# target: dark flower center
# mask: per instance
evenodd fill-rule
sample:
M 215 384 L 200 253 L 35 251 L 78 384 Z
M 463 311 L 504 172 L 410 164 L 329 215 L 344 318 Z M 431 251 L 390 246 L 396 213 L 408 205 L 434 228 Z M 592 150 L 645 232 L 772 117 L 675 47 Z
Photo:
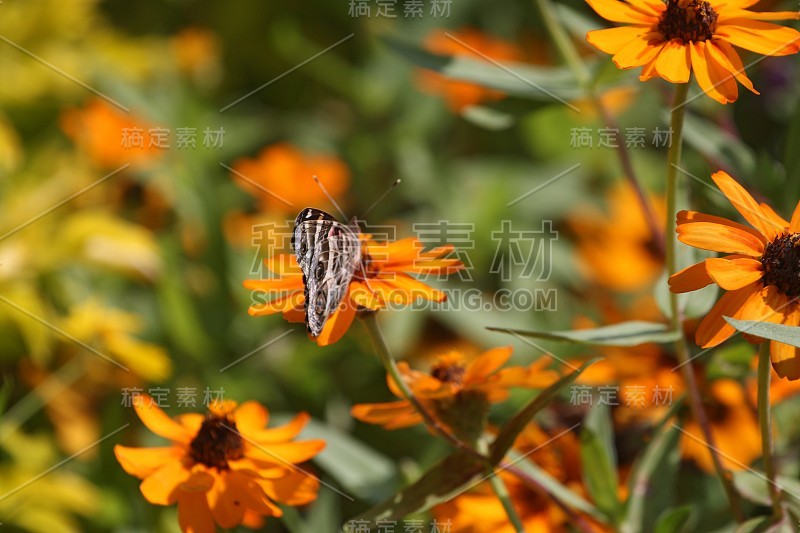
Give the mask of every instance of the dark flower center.
M 708 2 L 704 0 L 667 0 L 666 8 L 662 14 L 657 26 L 658 31 L 663 35 L 665 40 L 669 41 L 676 38 L 685 43 L 705 41 L 712 38 L 716 29 L 718 15 Z
M 228 461 L 243 458 L 243 440 L 239 434 L 234 421 L 225 416 L 216 415 L 212 413 L 207 415 L 195 437 L 190 444 L 190 455 L 195 462 L 200 463 L 206 466 L 224 470 L 228 468 Z
M 800 233 L 793 234 L 784 234 L 767 244 L 761 259 L 763 274 L 763 281 L 765 285 L 775 285 L 781 293 L 792 298 L 800 297 Z
M 466 368 L 464 365 L 449 361 L 435 365 L 431 370 L 431 375 L 441 382 L 460 386 L 462 384 Z

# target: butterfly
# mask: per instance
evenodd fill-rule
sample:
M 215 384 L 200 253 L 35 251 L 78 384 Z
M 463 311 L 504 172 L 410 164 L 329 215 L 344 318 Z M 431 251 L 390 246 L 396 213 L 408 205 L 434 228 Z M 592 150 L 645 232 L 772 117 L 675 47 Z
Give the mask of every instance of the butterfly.
M 362 267 L 361 256 L 361 248 L 357 227 L 351 227 L 340 222 L 327 212 L 314 208 L 305 208 L 298 215 L 294 224 L 291 240 L 291 245 L 303 274 L 305 301 L 305 320 L 310 337 L 318 337 L 322 331 L 328 318 L 338 309 L 357 270 Z

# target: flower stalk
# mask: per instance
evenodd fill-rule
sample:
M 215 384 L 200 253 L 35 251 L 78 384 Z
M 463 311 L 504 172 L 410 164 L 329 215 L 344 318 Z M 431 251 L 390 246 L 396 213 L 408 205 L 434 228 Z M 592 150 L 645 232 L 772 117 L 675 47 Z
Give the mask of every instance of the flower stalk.
M 675 92 L 671 114 L 672 141 L 668 153 L 667 181 L 666 186 L 667 203 L 666 238 L 665 243 L 667 271 L 669 277 L 677 272 L 676 245 L 677 179 L 682 149 L 682 137 L 689 83 L 675 84 Z M 744 519 L 739 495 L 732 483 L 730 475 L 723 466 L 718 452 L 693 369 L 685 337 L 682 333 L 675 342 L 674 348 L 688 393 L 691 410 L 702 431 L 717 474 L 723 486 L 733 515 L 737 522 L 742 523 Z M 669 292 L 670 311 L 670 323 L 673 330 L 682 332 L 682 321 L 677 293 Z
M 762 446 L 762 452 L 764 467 L 767 478 L 768 489 L 773 506 L 773 512 L 777 518 L 782 518 L 783 510 L 780 500 L 781 496 L 776 480 L 776 470 L 774 461 L 773 450 L 770 398 L 771 365 L 770 354 L 770 342 L 762 342 L 759 351 L 757 386 L 758 415 Z

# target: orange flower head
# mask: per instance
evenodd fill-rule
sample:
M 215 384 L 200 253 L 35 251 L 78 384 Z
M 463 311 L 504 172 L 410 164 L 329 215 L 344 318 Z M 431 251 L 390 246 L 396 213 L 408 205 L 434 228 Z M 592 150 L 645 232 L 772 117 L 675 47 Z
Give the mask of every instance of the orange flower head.
M 234 182 L 257 199 L 262 210 L 283 215 L 296 209 L 296 205 L 307 203 L 312 205 L 329 206 L 329 200 L 320 187 L 316 186 L 312 180 L 315 175 L 334 199 L 340 199 L 350 185 L 350 172 L 345 163 L 333 156 L 322 154 L 309 154 L 288 143 L 277 143 L 263 149 L 255 159 L 243 158 L 238 160 L 232 165 Z
M 549 358 L 542 358 L 526 367 L 515 367 L 501 368 L 511 356 L 511 346 L 488 350 L 470 362 L 465 364 L 460 354 L 453 352 L 441 356 L 427 373 L 411 369 L 405 361 L 398 363 L 399 370 L 409 388 L 417 400 L 430 412 L 459 436 L 470 442 L 481 435 L 484 429 L 489 406 L 507 399 L 510 388 L 544 388 L 559 378 L 556 372 L 545 368 L 550 362 Z M 352 409 L 353 416 L 364 422 L 381 425 L 388 430 L 398 429 L 417 425 L 423 420 L 412 404 L 405 399 L 397 402 L 355 405 Z M 388 386 L 395 396 L 403 398 L 402 393 L 391 378 L 387 376 Z
M 490 37 L 474 29 L 464 29 L 447 34 L 442 31 L 435 32 L 426 37 L 425 46 L 430 52 L 445 55 L 462 56 L 485 61 L 485 57 L 501 61 L 519 61 L 523 58 L 519 47 L 514 44 Z M 447 79 L 437 73 L 429 71 L 421 71 L 418 76 L 418 81 L 422 90 L 434 94 L 441 94 L 454 112 L 485 101 L 498 100 L 505 96 L 502 92 L 482 87 L 472 83 Z
M 669 283 L 672 292 L 680 293 L 693 291 L 714 283 L 726 292 L 703 319 L 696 330 L 696 343 L 705 348 L 716 346 L 732 336 L 736 331 L 723 317 L 778 323 L 800 327 L 800 202 L 794 211 L 791 221 L 785 220 L 766 204 L 758 203 L 747 191 L 725 172 L 719 171 L 711 178 L 752 228 L 723 218 L 690 211 L 678 212 L 677 225 L 678 240 L 697 248 L 729 254 L 718 258 L 711 258 L 682 270 L 671 277 Z M 800 379 L 800 349 L 775 341 L 769 341 L 773 368 L 781 377 L 795 380 Z
M 393 242 L 380 242 L 372 240 L 370 235 L 360 234 L 361 265 L 349 283 L 347 292 L 338 309 L 326 320 L 320 335 L 311 338 L 321 346 L 329 345 L 339 340 L 349 328 L 358 309 L 375 311 L 396 305 L 407 305 L 417 300 L 444 301 L 447 295 L 414 278 L 411 274 L 449 274 L 460 270 L 464 267 L 460 260 L 446 257 L 454 251 L 453 245 L 440 246 L 426 251 L 419 239 L 409 238 Z M 279 254 L 265 260 L 265 267 L 277 277 L 259 280 L 246 280 L 243 286 L 254 291 L 254 304 L 247 310 L 251 316 L 264 316 L 281 312 L 286 320 L 293 322 L 305 322 L 305 296 L 303 276 L 294 254 Z
M 708 388 L 709 393 L 704 402 L 709 415 L 711 431 L 724 468 L 736 471 L 746 469 L 750 463 L 761 456 L 760 431 L 752 406 L 747 400 L 746 393 L 740 383 L 730 379 L 719 379 L 712 382 Z M 701 469 L 712 474 L 715 469 L 703 432 L 694 419 L 686 422 L 681 441 L 682 456 L 695 461 Z
M 650 286 L 654 283 L 663 270 L 663 261 L 633 188 L 626 180 L 615 186 L 607 193 L 608 213 L 600 213 L 596 209 L 584 207 L 576 210 L 568 216 L 568 224 L 575 235 L 579 268 L 589 280 L 603 287 L 619 291 L 634 292 Z M 665 212 L 664 198 L 656 197 L 650 202 L 658 216 Z
M 588 32 L 586 37 L 588 42 L 600 50 L 613 55 L 613 60 L 620 69 L 643 67 L 640 77 L 641 82 L 658 76 L 672 83 L 688 83 L 692 70 L 701 89 L 710 97 L 724 105 L 738 99 L 737 81 L 754 93 L 758 94 L 747 76 L 735 46 L 764 55 L 779 56 L 797 53 L 800 48 L 800 31 L 764 21 L 800 18 L 799 12 L 756 12 L 747 10 L 758 0 L 668 0 L 664 3 L 660 0 L 586 0 L 600 16 L 610 21 L 629 24 L 625 26 Z
M 178 505 L 179 524 L 183 532 L 214 532 L 216 527 L 233 528 L 240 524 L 251 525 L 258 524 L 267 516 L 281 516 L 282 512 L 275 502 L 287 505 L 303 505 L 315 499 L 319 484 L 317 478 L 295 466 L 315 456 L 325 446 L 321 440 L 293 441 L 310 417 L 303 413 L 283 427 L 265 428 L 268 418 L 268 411 L 256 402 L 247 402 L 239 406 L 230 400 L 211 404 L 206 415 L 189 413 L 172 420 L 145 395 L 135 398 L 134 407 L 143 424 L 154 433 L 171 441 L 170 446 L 151 448 L 134 448 L 118 445 L 114 449 L 118 461 L 126 472 L 143 480 L 139 488 L 146 500 L 154 505 Z
M 142 163 L 153 159 L 160 154 L 159 149 L 151 144 L 149 130 L 151 126 L 99 98 L 94 98 L 82 109 L 69 109 L 63 112 L 60 123 L 62 129 L 89 157 L 97 165 L 107 168 L 119 167 L 127 163 Z M 125 146 L 127 134 L 131 136 L 129 145 Z

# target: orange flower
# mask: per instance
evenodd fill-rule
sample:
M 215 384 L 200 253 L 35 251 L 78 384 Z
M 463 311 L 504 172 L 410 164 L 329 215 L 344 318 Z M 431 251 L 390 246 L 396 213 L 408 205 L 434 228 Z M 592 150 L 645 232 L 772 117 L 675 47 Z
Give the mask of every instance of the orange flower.
M 315 500 L 319 483 L 317 479 L 294 466 L 315 456 L 325 445 L 319 440 L 292 442 L 310 417 L 302 413 L 287 425 L 275 428 L 265 428 L 268 418 L 268 411 L 256 402 L 247 402 L 239 406 L 229 401 L 211 404 L 208 414 L 189 413 L 172 420 L 146 396 L 138 396 L 134 403 L 136 413 L 147 428 L 172 442 L 170 446 L 151 448 L 133 448 L 115 445 L 115 456 L 126 472 L 143 480 L 139 488 L 146 500 L 154 505 L 178 505 L 178 521 L 183 532 L 215 532 L 215 523 L 224 528 L 233 528 L 241 523 L 256 524 L 259 516 L 282 516 L 282 511 L 274 502 L 295 506 Z
M 581 208 L 568 216 L 569 225 L 575 233 L 580 270 L 592 281 L 606 288 L 621 291 L 635 291 L 651 285 L 663 271 L 663 261 L 659 255 L 640 204 L 631 185 L 627 182 L 623 182 L 611 189 L 608 194 L 608 216 L 590 208 Z M 663 218 L 664 203 L 661 197 L 652 202 L 659 220 Z
M 360 234 L 363 270 L 359 269 L 349 284 L 348 291 L 338 309 L 327 320 L 320 335 L 315 340 L 319 346 L 329 345 L 339 340 L 351 325 L 357 310 L 363 308 L 376 311 L 391 305 L 406 305 L 421 299 L 440 302 L 446 300 L 446 294 L 429 286 L 414 278 L 408 273 L 427 274 L 448 274 L 462 269 L 463 265 L 459 260 L 444 258 L 455 249 L 450 244 L 425 251 L 417 238 L 409 238 L 394 242 L 374 242 L 369 235 Z M 260 280 L 246 280 L 243 286 L 257 292 L 259 299 L 266 295 L 275 296 L 269 301 L 252 304 L 248 311 L 251 316 L 263 316 L 282 312 L 288 322 L 305 322 L 305 301 L 303 276 L 294 254 L 279 254 L 265 260 L 266 268 L 279 277 Z
M 454 38 L 449 37 L 444 31 L 438 31 L 430 34 L 425 41 L 425 46 L 431 53 L 453 56 L 466 56 L 472 59 L 484 60 L 474 50 L 492 59 L 502 61 L 521 61 L 522 53 L 516 45 L 487 36 L 475 29 L 464 29 L 448 33 Z M 427 71 L 420 71 L 418 78 L 421 89 L 432 94 L 441 94 L 446 100 L 450 108 L 455 111 L 489 100 L 497 100 L 505 96 L 502 92 L 482 87 L 472 83 L 446 79 L 438 73 Z
M 588 32 L 586 37 L 588 42 L 605 53 L 613 54 L 613 62 L 621 69 L 644 67 L 640 76 L 642 82 L 657 75 L 672 83 L 688 83 L 692 69 L 698 84 L 707 95 L 723 104 L 735 101 L 738 96 L 737 81 L 758 95 L 745 73 L 742 61 L 732 45 L 764 55 L 777 56 L 793 54 L 800 50 L 800 34 L 796 30 L 763 21 L 800 18 L 797 12 L 755 12 L 747 10 L 759 0 L 666 0 L 630 0 L 626 2 L 615 0 L 586 0 L 600 16 L 610 21 L 629 24 L 625 26 Z
M 265 147 L 255 159 L 240 159 L 233 164 L 235 182 L 243 189 L 257 198 L 263 210 L 284 214 L 291 211 L 296 211 L 299 204 L 316 205 L 330 208 L 327 196 L 312 180 L 313 175 L 317 177 L 332 197 L 338 198 L 347 190 L 350 180 L 349 170 L 345 164 L 335 157 L 324 155 L 310 155 L 287 143 L 280 143 Z
M 555 432 L 551 435 L 534 424 L 529 424 L 515 441 L 514 449 L 551 476 L 575 492 L 581 494 L 585 493 L 581 479 L 579 442 L 575 434 Z M 490 484 L 486 481 L 471 491 L 434 508 L 433 512 L 437 520 L 442 523 L 449 521 L 454 532 L 465 533 L 511 533 L 515 531 Z M 558 532 L 567 531 L 566 516 L 553 500 L 523 483 L 519 478 L 505 470 L 501 470 L 499 474 L 507 488 L 515 508 L 528 532 Z
M 708 397 L 705 401 L 710 420 L 711 430 L 723 467 L 732 470 L 743 470 L 755 459 L 761 457 L 761 446 L 759 426 L 752 405 L 748 402 L 744 389 L 737 381 L 729 379 L 717 379 L 710 384 Z M 691 418 L 684 426 L 685 433 L 681 438 L 682 455 L 695 461 L 705 471 L 712 474 L 715 470 L 711 456 L 702 431 L 695 420 Z
M 502 347 L 488 350 L 467 364 L 459 352 L 450 352 L 440 356 L 428 373 L 412 370 L 404 360 L 397 365 L 410 390 L 423 407 L 458 434 L 466 436 L 470 443 L 474 437 L 480 436 L 485 428 L 485 420 L 490 404 L 504 401 L 509 395 L 509 388 L 515 387 L 532 388 L 545 388 L 559 378 L 556 372 L 543 368 L 550 363 L 549 358 L 541 358 L 527 367 L 501 368 L 511 356 L 512 347 Z M 407 399 L 394 402 L 355 405 L 351 411 L 354 417 L 364 422 L 380 425 L 389 430 L 404 428 L 422 423 L 422 416 Z M 388 386 L 395 396 L 402 398 L 403 394 L 387 375 Z
M 61 129 L 86 152 L 95 164 L 108 168 L 119 167 L 126 163 L 143 162 L 159 155 L 159 149 L 150 145 L 149 126 L 100 98 L 95 98 L 88 103 L 84 109 L 68 109 L 61 115 Z M 141 135 L 140 142 L 125 146 L 124 142 L 128 134 L 133 143 L 134 131 Z
M 765 204 L 756 202 L 747 191 L 725 172 L 720 171 L 712 175 L 712 179 L 744 218 L 754 229 L 723 218 L 690 211 L 678 212 L 677 225 L 678 239 L 684 243 L 698 248 L 729 254 L 719 258 L 711 258 L 682 270 L 669 279 L 670 291 L 678 293 L 694 291 L 713 283 L 727 291 L 703 319 L 696 332 L 696 343 L 704 348 L 715 347 L 735 334 L 735 329 L 727 323 L 723 317 L 780 323 L 792 326 L 800 326 L 800 270 L 800 202 L 789 223 Z M 780 376 L 792 380 L 800 379 L 800 349 L 771 340 L 770 347 L 773 367 Z

